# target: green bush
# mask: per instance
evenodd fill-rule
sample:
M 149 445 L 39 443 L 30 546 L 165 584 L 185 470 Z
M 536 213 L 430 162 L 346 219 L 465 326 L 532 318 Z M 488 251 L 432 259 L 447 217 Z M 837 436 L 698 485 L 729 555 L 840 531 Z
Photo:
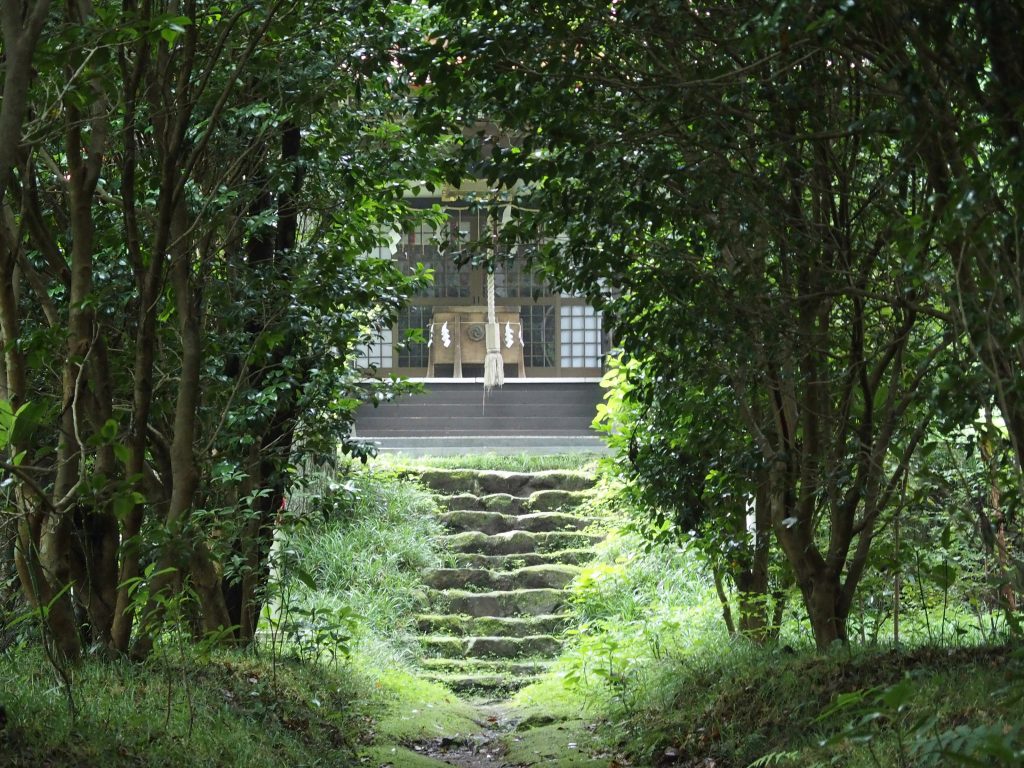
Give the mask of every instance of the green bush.
M 381 661 L 411 658 L 415 644 L 411 637 L 416 613 L 422 610 L 426 596 L 419 573 L 425 569 L 439 566 L 441 559 L 436 537 L 443 532 L 436 516 L 436 505 L 430 494 L 416 484 L 382 473 L 359 471 L 341 480 L 333 479 L 295 503 L 301 504 L 304 521 L 293 530 L 286 544 L 307 578 L 294 580 L 295 603 L 307 609 L 315 605 L 321 610 L 349 611 L 358 617 L 356 641 L 360 650 Z

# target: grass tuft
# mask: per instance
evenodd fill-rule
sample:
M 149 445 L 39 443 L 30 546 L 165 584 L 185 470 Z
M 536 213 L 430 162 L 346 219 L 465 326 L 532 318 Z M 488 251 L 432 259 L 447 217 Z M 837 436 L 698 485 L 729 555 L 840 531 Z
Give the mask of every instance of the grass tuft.
M 187 656 L 153 665 L 90 660 L 76 669 L 72 692 L 79 704 L 74 720 L 53 684 L 51 671 L 42 653 L 35 649 L 19 648 L 0 656 L 0 679 L 4 679 L 0 700 L 7 717 L 6 727 L 0 730 L 0 762 L 6 766 L 179 766 L 183 765 L 272 767 L 350 764 L 369 734 L 367 714 L 379 698 L 368 681 L 355 675 L 292 662 L 279 663 L 275 672 L 268 659 L 224 652 L 199 661 Z
M 436 538 L 442 533 L 435 501 L 428 492 L 413 482 L 398 480 L 391 475 L 366 471 L 356 473 L 327 500 L 308 501 L 308 523 L 296 529 L 289 542 L 299 562 L 313 577 L 316 590 L 298 582 L 295 586 L 298 603 L 334 609 L 349 609 L 359 616 L 357 646 L 362 653 L 381 664 L 411 661 L 417 654 L 414 632 L 415 615 L 426 606 L 426 592 L 420 575 L 423 570 L 441 565 L 442 557 Z
M 384 468 L 420 468 L 425 467 L 449 469 L 465 469 L 511 471 L 516 472 L 534 472 L 548 470 L 575 470 L 591 472 L 596 471 L 600 458 L 598 454 L 579 453 L 550 455 L 481 453 L 456 456 L 404 456 L 400 454 L 382 454 L 374 460 L 376 466 Z

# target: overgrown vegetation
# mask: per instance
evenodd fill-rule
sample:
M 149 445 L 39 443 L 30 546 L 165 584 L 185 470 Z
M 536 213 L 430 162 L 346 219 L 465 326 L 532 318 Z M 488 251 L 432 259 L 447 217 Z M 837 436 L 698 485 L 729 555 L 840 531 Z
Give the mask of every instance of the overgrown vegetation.
M 29 762 L 178 762 L 200 722 L 208 760 L 309 762 L 356 752 L 368 728 L 353 700 L 375 700 L 346 666 L 354 654 L 383 664 L 412 657 L 407 635 L 421 595 L 416 570 L 438 563 L 430 499 L 394 478 L 355 474 L 303 478 L 302 464 L 369 450 L 351 437 L 358 406 L 408 387 L 358 367 L 356 355 L 432 277 L 383 257 L 395 233 L 444 216 L 408 201 L 408 194 L 483 178 L 488 236 L 445 244 L 453 258 L 493 269 L 501 259 L 526 259 L 539 277 L 601 309 L 618 344 L 598 422 L 615 454 L 606 467 L 623 489 L 596 501 L 633 509 L 633 522 L 578 579 L 563 684 L 622 729 L 639 761 L 813 765 L 1015 765 L 1021 762 L 1020 610 L 1024 433 L 1024 130 L 1022 123 L 1024 8 L 1009 0 L 938 4 L 924 0 L 605 3 L 453 0 L 413 3 L 10 0 L 0 10 L 3 82 L 0 123 L 0 640 L 15 687 L 3 736 Z M 467 465 L 518 470 L 589 467 L 590 457 L 473 458 Z M 266 750 L 239 746 L 254 723 L 266 729 Z M 445 695 L 403 680 L 432 702 Z
M 50 640 L 70 664 L 92 646 L 144 659 L 160 635 L 167 603 L 190 591 L 189 622 L 225 643 L 251 643 L 266 599 L 271 542 L 301 459 L 365 450 L 350 438 L 356 407 L 403 386 L 368 374 L 358 366 L 356 347 L 392 321 L 407 295 L 430 279 L 425 269 L 404 272 L 390 259 L 371 256 L 392 231 L 435 213 L 413 210 L 404 198 L 411 179 L 436 176 L 435 140 L 416 130 L 408 87 L 392 78 L 390 56 L 381 53 L 410 32 L 411 18 L 373 4 L 169 2 L 56 4 L 46 0 L 4 3 L 2 17 L 5 93 L 0 105 L 0 194 L 6 214 L 0 220 L 0 473 L 1 609 L 12 612 L 21 600 L 43 609 Z
M 882 767 L 897 766 L 1016 765 L 1024 751 L 1017 705 L 1024 692 L 1024 657 L 990 587 L 987 608 L 977 611 L 978 584 L 971 573 L 980 542 L 962 531 L 946 536 L 943 547 L 913 556 L 918 565 L 907 568 L 898 643 L 892 634 L 891 575 L 875 574 L 865 583 L 866 604 L 856 619 L 850 645 L 819 654 L 799 601 L 789 599 L 773 645 L 728 632 L 714 576 L 714 563 L 700 540 L 650 542 L 632 529 L 649 530 L 646 510 L 632 510 L 637 524 L 609 537 L 572 585 L 573 623 L 555 675 L 518 695 L 516 700 L 529 711 L 547 710 L 568 728 L 583 728 L 583 719 L 598 723 L 593 751 L 625 749 L 637 765 L 714 765 L 742 768 L 753 765 Z M 613 485 L 605 502 L 622 508 L 630 505 L 622 487 Z M 948 571 L 956 562 L 957 578 Z
M 338 478 L 326 477 L 324 487 L 299 499 L 304 522 L 283 543 L 284 548 L 309 578 L 293 580 L 292 610 L 319 611 L 325 616 L 352 615 L 356 631 L 355 648 L 381 665 L 414 660 L 413 633 L 415 614 L 424 610 L 425 595 L 420 572 L 441 565 L 442 557 L 437 539 L 442 530 L 436 516 L 436 502 L 426 491 L 391 474 L 360 470 Z
M 42 765 L 179 766 L 184 764 L 273 766 L 292 765 L 351 764 L 370 731 L 368 715 L 382 705 L 369 679 L 291 660 L 273 669 L 269 658 L 219 652 L 209 657 L 196 656 L 191 648 L 184 656 L 138 666 L 127 662 L 91 662 L 74 675 L 73 694 L 79 705 L 73 718 L 54 684 L 52 671 L 40 652 L 21 648 L 0 655 L 0 676 L 4 680 L 3 705 L 7 720 L 0 734 L 0 749 L 3 765 L 29 768 Z
M 548 455 L 524 453 L 520 454 L 484 453 L 453 456 L 422 456 L 410 457 L 399 454 L 378 456 L 375 460 L 375 466 L 394 467 L 413 466 L 470 469 L 522 472 L 533 472 L 547 470 L 596 470 L 599 459 L 596 455 L 583 453 Z
M 606 420 L 624 474 L 646 498 L 655 529 L 701 530 L 709 552 L 717 551 L 716 580 L 737 589 L 736 631 L 770 642 L 780 593 L 795 583 L 819 650 L 849 639 L 850 619 L 877 540 L 916 510 L 917 471 L 930 446 L 984 418 L 1003 434 L 988 444 L 990 462 L 1019 461 L 1017 415 L 1021 233 L 1019 208 L 1022 173 L 1018 116 L 1021 69 L 1008 47 L 1008 30 L 1021 31 L 1024 17 L 1013 2 L 937 6 L 925 2 L 875 3 L 679 4 L 657 0 L 596 9 L 585 3 L 508 3 L 495 15 L 486 3 L 441 0 L 437 32 L 421 57 L 426 97 L 470 123 L 487 115 L 461 146 L 467 161 L 490 182 L 490 210 L 508 243 L 540 244 L 524 252 L 532 265 L 564 290 L 581 294 L 605 313 L 622 353 L 614 395 L 623 407 Z M 1019 471 L 991 481 L 997 497 L 1020 485 Z M 1014 552 L 1001 549 L 1007 579 Z M 988 516 L 1004 519 L 994 502 Z
M 167 622 L 145 664 L 94 659 L 78 668 L 57 668 L 32 641 L 38 625 L 28 620 L 18 625 L 19 636 L 0 655 L 0 709 L 4 714 L 0 742 L 4 765 L 178 765 L 185 764 L 281 766 L 384 764 L 405 753 L 402 745 L 433 736 L 438 728 L 466 735 L 478 729 L 470 709 L 444 689 L 413 677 L 412 621 L 424 598 L 419 571 L 438 564 L 436 503 L 423 489 L 388 474 L 348 469 L 315 471 L 288 502 L 290 533 L 278 537 L 272 557 L 271 595 L 254 646 L 234 653 L 217 648 L 216 638 L 194 644 L 189 623 Z

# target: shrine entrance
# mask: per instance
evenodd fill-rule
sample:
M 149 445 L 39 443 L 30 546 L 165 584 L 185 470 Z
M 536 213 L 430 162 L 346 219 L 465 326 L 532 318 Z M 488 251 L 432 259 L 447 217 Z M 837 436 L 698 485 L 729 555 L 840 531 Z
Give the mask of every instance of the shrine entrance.
M 381 333 L 378 342 L 361 350 L 364 360 L 381 372 L 417 378 L 476 378 L 483 375 L 484 327 L 486 320 L 486 276 L 483 269 L 466 266 L 458 269 L 449 255 L 441 253 L 439 244 L 443 239 L 476 242 L 486 237 L 489 225 L 486 212 L 461 201 L 444 202 L 448 231 L 438 231 L 425 224 L 403 235 L 391 253 L 379 252 L 396 260 L 409 275 L 421 264 L 433 270 L 434 282 L 400 314 L 395 325 Z M 501 338 L 501 348 L 506 378 L 593 378 L 601 375 L 608 344 L 600 314 L 583 299 L 554 291 L 525 266 L 530 246 L 518 245 L 495 270 L 495 303 Z M 417 200 L 422 206 L 441 204 L 441 198 Z

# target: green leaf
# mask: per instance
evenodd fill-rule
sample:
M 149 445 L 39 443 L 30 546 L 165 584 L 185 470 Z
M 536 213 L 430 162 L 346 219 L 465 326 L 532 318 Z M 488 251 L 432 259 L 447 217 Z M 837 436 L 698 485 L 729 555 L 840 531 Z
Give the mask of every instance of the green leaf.
M 127 465 L 131 456 L 131 450 L 125 445 L 121 443 L 115 443 L 113 446 L 113 452 L 118 460 Z
M 874 412 L 879 412 L 883 410 L 889 393 L 889 388 L 885 385 L 880 385 L 874 394 L 872 405 Z
M 314 591 L 318 588 L 315 580 L 309 572 L 296 565 L 297 566 L 293 566 L 293 572 L 296 578 L 308 588 Z
M 105 443 L 111 442 L 117 435 L 119 426 L 116 420 L 112 419 L 108 419 L 102 426 L 99 431 L 99 438 Z
M 19 409 L 13 426 L 11 430 L 11 441 L 17 443 L 24 443 L 29 442 L 35 429 L 43 420 L 47 411 L 46 406 L 41 402 L 26 403 Z
M 146 500 L 142 494 L 136 491 L 133 491 L 129 493 L 116 496 L 113 501 L 113 511 L 115 516 L 120 520 L 124 520 L 136 505 L 143 504 Z
M 942 563 L 928 570 L 928 579 L 942 589 L 947 590 L 956 582 L 958 575 L 957 569 L 952 565 L 948 563 Z
M 14 414 L 9 401 L 4 400 L 0 400 L 0 451 L 9 444 L 14 423 Z
M 880 697 L 880 702 L 892 710 L 897 711 L 902 710 L 912 699 L 914 694 L 915 688 L 911 680 L 905 679 L 884 691 Z

